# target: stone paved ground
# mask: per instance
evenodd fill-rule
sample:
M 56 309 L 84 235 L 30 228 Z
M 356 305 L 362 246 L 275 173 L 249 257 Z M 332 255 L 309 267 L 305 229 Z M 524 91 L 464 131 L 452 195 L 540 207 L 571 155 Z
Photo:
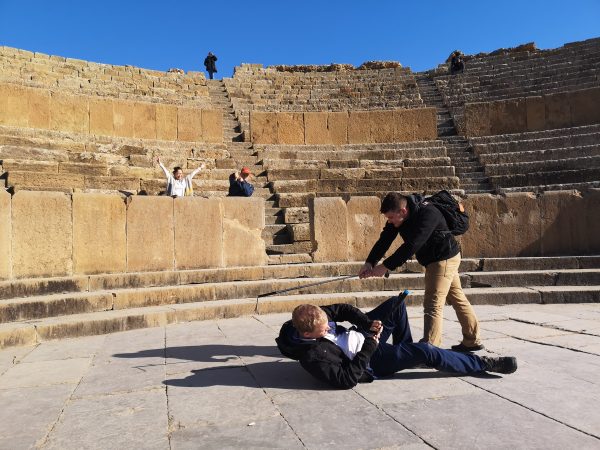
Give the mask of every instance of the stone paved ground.
M 120 448 L 166 449 L 207 448 L 312 448 L 481 448 L 600 449 L 600 304 L 477 306 L 488 352 L 517 355 L 520 369 L 510 376 L 454 377 L 426 369 L 411 370 L 346 391 L 331 391 L 304 373 L 297 363 L 281 358 L 272 340 L 287 314 L 191 323 L 101 336 L 49 342 L 33 347 L 0 350 L 0 449 L 41 448 L 47 449 Z M 446 310 L 445 345 L 458 341 L 459 330 L 452 310 Z M 409 309 L 416 337 L 422 320 L 420 308 Z

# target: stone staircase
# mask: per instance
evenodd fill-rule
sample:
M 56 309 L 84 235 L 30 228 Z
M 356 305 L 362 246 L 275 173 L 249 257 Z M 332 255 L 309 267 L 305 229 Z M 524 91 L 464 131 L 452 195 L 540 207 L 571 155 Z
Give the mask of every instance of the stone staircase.
M 292 264 L 216 269 L 107 274 L 39 279 L 23 279 L 0 282 L 0 348 L 34 343 L 53 339 L 102 334 L 181 322 L 277 312 L 288 312 L 301 303 L 325 304 L 343 302 L 369 308 L 404 289 L 411 289 L 410 304 L 420 304 L 423 298 L 424 278 L 421 267 L 414 261 L 410 261 L 387 279 L 382 278 L 362 280 L 355 278 L 335 282 L 337 277 L 356 274 L 362 262 Z M 461 278 L 466 294 L 474 305 L 488 304 L 493 305 L 523 303 L 579 303 L 600 301 L 600 256 L 574 257 L 464 259 L 461 265 Z M 288 294 L 257 299 L 258 295 L 278 290 L 303 286 L 318 281 L 332 281 L 323 285 L 299 289 Z
M 206 80 L 209 96 L 211 103 L 214 107 L 223 111 L 223 137 L 225 142 L 233 141 L 234 142 L 239 142 L 244 141 L 244 134 L 241 130 L 240 123 L 237 118 L 230 98 L 225 86 L 222 80 L 216 80 Z
M 456 172 L 460 180 L 460 187 L 467 193 L 479 193 L 492 192 L 493 187 L 485 174 L 483 167 L 474 153 L 467 139 L 457 135 L 457 131 L 449 108 L 445 106 L 444 101 L 432 77 L 427 73 L 423 73 L 416 76 L 416 80 L 423 100 L 426 106 L 437 108 L 437 117 L 438 137 L 443 141 Z
M 266 199 L 265 212 L 265 228 L 262 235 L 267 247 L 268 254 L 275 254 L 284 253 L 293 242 L 287 227 L 283 220 L 283 210 L 278 207 L 278 201 L 273 195 L 262 164 L 253 148 L 252 143 L 243 141 L 245 135 L 238 120 L 225 85 L 222 80 L 207 80 L 208 92 L 213 106 L 223 110 L 223 118 L 224 138 L 230 158 L 216 162 L 217 168 L 226 168 L 234 170 L 238 170 L 242 167 L 246 166 L 250 168 L 254 176 L 253 181 L 255 188 L 255 195 L 260 195 Z M 281 263 L 283 259 L 279 256 L 271 259 L 273 263 Z M 306 258 L 301 258 L 302 262 L 306 262 Z M 293 260 L 288 257 L 288 261 Z

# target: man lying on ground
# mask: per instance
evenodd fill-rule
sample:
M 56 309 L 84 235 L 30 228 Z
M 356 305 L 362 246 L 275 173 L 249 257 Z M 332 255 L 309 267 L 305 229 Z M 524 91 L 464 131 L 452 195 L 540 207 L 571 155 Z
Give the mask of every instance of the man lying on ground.
M 517 368 L 516 357 L 492 357 L 456 352 L 439 348 L 425 342 L 413 343 L 404 299 L 408 292 L 402 295 L 390 298 L 373 310 L 366 314 L 351 305 L 341 304 L 320 307 L 308 304 L 300 305 L 294 309 L 291 320 L 284 323 L 276 342 L 282 354 L 301 363 L 303 368 L 318 379 L 328 383 L 335 388 L 350 389 L 360 382 L 370 382 L 378 378 L 390 376 L 399 371 L 424 365 L 441 371 L 463 375 L 491 372 L 507 374 L 515 372 Z M 349 322 L 355 326 L 348 330 L 335 322 Z M 392 344 L 386 342 L 392 336 Z

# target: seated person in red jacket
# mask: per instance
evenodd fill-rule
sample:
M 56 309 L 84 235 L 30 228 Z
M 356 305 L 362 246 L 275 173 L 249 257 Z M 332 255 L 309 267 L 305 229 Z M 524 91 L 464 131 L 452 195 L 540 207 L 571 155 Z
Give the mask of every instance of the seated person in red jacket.
M 483 356 L 442 349 L 427 343 L 413 343 L 404 300 L 409 292 L 405 291 L 401 296 L 391 298 L 366 314 L 351 305 L 341 304 L 320 307 L 308 304 L 300 305 L 294 309 L 291 320 L 283 324 L 276 342 L 283 355 L 299 361 L 302 367 L 312 375 L 336 388 L 350 389 L 360 382 L 370 382 L 375 379 L 390 376 L 399 371 L 423 365 L 442 371 L 462 375 L 486 372 L 513 373 L 517 368 L 516 358 Z M 350 322 L 354 327 L 347 329 L 336 322 Z M 391 336 L 392 343 L 387 342 Z
M 240 172 L 236 172 L 230 175 L 229 180 L 230 183 L 228 196 L 235 196 L 248 197 L 252 196 L 254 190 L 254 186 L 248 182 L 251 178 L 251 173 L 249 167 L 243 167 Z

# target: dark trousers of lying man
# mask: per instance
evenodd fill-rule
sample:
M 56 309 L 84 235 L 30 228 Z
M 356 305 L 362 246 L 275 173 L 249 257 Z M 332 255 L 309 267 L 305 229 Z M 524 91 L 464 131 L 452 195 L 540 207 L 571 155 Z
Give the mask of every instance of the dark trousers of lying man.
M 282 354 L 299 362 L 312 375 L 336 388 L 350 389 L 360 382 L 370 382 L 378 378 L 390 376 L 399 371 L 422 365 L 446 372 L 464 375 L 486 372 L 513 373 L 517 368 L 516 357 L 488 357 L 442 349 L 427 343 L 413 342 L 404 299 L 406 294 L 390 298 L 366 314 L 351 305 L 341 304 L 320 307 L 307 304 L 295 307 L 291 320 L 284 323 L 276 342 Z M 349 322 L 354 326 L 348 329 L 336 322 Z M 392 343 L 387 343 L 391 335 Z

